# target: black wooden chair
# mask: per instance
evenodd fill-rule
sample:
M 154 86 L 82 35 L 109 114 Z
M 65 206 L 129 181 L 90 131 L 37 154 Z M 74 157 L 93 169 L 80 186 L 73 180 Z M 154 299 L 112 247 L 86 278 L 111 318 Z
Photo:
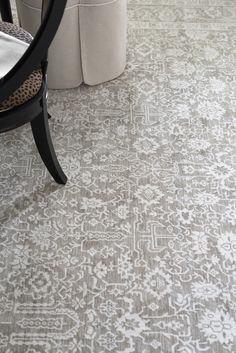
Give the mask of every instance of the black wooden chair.
M 14 129 L 30 121 L 34 139 L 40 155 L 48 170 L 57 183 L 66 184 L 67 178 L 61 168 L 55 153 L 50 134 L 48 122 L 49 115 L 47 109 L 47 51 L 57 31 L 63 15 L 67 0 L 43 0 L 43 18 L 42 23 L 36 35 L 33 40 L 30 34 L 21 28 L 11 23 L 11 15 L 6 16 L 9 9 L 7 2 L 8 0 L 0 0 L 1 4 L 0 8 L 3 12 L 1 18 L 5 21 L 0 22 L 0 31 L 31 44 L 18 62 L 0 81 L 0 133 Z

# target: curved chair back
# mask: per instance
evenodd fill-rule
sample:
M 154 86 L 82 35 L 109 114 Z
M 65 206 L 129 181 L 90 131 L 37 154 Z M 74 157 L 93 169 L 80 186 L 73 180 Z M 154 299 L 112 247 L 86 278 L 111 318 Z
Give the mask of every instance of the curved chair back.
M 44 16 L 40 27 L 31 44 L 17 64 L 0 80 L 0 102 L 8 98 L 12 93 L 16 91 L 35 69 L 42 65 L 46 62 L 45 58 L 46 58 L 48 49 L 56 33 L 60 23 L 66 6 L 67 0 L 43 0 L 43 10 Z

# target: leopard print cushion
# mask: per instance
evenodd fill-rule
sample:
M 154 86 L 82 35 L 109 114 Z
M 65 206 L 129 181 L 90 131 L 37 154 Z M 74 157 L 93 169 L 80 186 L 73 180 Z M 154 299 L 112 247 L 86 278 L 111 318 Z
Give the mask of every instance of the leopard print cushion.
M 1 31 L 8 34 L 9 35 L 13 36 L 18 39 L 25 42 L 26 43 L 30 44 L 31 43 L 33 38 L 30 33 L 29 33 L 20 27 L 14 24 L 6 22 L 0 22 L 0 31 Z
M 39 69 L 34 71 L 22 85 L 7 99 L 0 103 L 0 110 L 8 110 L 25 103 L 36 95 L 39 91 L 41 87 L 42 83 L 42 73 L 41 69 Z M 14 24 L 9 23 L 5 22 L 0 22 L 0 31 L 12 36 L 25 42 L 29 44 L 31 43 L 33 38 L 28 32 Z

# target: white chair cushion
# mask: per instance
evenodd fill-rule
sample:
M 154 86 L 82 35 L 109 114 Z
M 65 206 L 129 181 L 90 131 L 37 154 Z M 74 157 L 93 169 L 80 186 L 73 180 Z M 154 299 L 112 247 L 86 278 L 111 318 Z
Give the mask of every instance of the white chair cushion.
M 18 61 L 17 57 L 22 50 L 22 53 L 27 49 L 33 38 L 29 33 L 20 27 L 14 24 L 9 23 L 0 21 L 0 29 L 2 41 L 8 46 L 8 52 L 11 56 L 10 48 L 13 43 L 16 44 L 14 38 L 21 42 L 17 53 L 14 54 L 11 60 L 11 64 L 5 63 L 6 59 L 2 57 L 2 63 L 0 57 L 0 65 L 2 65 L 1 69 L 3 76 L 14 64 L 15 60 Z M 12 95 L 0 103 L 0 112 L 7 110 L 12 109 L 25 103 L 35 96 L 41 88 L 42 82 L 42 73 L 41 69 L 34 70 L 30 76 L 26 80 Z M 3 48 L 2 43 L 0 45 L 0 51 L 5 52 L 6 48 Z M 11 49 L 15 52 L 15 48 Z M 16 43 L 19 45 L 19 42 Z M 11 38 L 8 37 L 15 37 Z
M 4 77 L 16 64 L 20 59 L 28 48 L 29 44 L 22 41 L 12 36 L 1 31 L 0 32 L 0 78 Z

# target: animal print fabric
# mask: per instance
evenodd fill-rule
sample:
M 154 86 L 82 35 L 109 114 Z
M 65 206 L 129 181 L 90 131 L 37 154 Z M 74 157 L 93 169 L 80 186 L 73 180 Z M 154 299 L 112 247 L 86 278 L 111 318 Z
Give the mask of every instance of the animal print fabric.
M 38 156 L 28 125 L 0 136 L 0 353 L 236 353 L 236 67 L 236 0 L 129 0 L 128 63 L 125 73 L 116 80 L 94 87 L 83 86 L 77 89 L 49 92 L 50 124 L 56 151 L 70 182 L 64 187 L 58 186 L 52 179 Z
M 0 103 L 0 111 L 3 110 L 11 109 L 15 107 L 23 104 L 28 101 L 36 95 L 39 91 L 41 87 L 42 83 L 42 73 L 41 69 L 37 69 L 39 70 L 34 70 L 32 74 L 25 81 L 9 98 Z M 14 24 L 9 23 L 5 22 L 0 22 L 0 31 L 15 37 L 25 42 L 31 44 L 33 37 L 26 31 Z
M 7 34 L 12 36 L 24 42 L 29 44 L 31 43 L 33 38 L 32 38 L 31 34 L 26 31 L 22 28 L 18 26 L 15 24 L 0 21 L 0 31 Z

